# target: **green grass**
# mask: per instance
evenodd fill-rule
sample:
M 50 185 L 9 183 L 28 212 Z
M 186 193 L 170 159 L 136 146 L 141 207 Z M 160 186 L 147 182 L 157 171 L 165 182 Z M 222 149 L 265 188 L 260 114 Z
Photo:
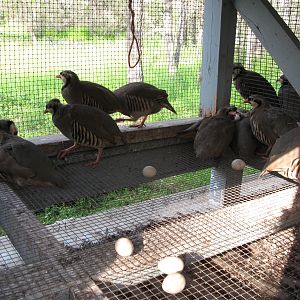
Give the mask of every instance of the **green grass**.
M 127 61 L 128 46 L 122 33 L 111 38 L 96 38 L 85 28 L 75 28 L 61 31 L 59 35 L 54 31 L 50 29 L 43 33 L 43 39 L 36 43 L 6 36 L 0 40 L 1 53 L 0 60 L 1 67 L 0 74 L 0 118 L 9 118 L 15 121 L 22 137 L 40 136 L 57 133 L 57 129 L 53 126 L 50 115 L 43 115 L 45 104 L 51 98 L 62 98 L 60 92 L 62 82 L 54 77 L 62 70 L 70 69 L 76 72 L 82 80 L 88 80 L 99 83 L 113 90 L 126 83 L 128 70 Z M 199 46 L 186 45 L 182 47 L 180 62 L 177 73 L 173 76 L 169 76 L 167 62 L 167 53 L 161 37 L 145 37 L 142 56 L 144 80 L 168 91 L 170 101 L 177 111 L 177 115 L 165 110 L 150 117 L 149 122 L 198 116 L 200 85 L 197 79 L 201 63 L 201 50 Z M 193 173 L 179 175 L 139 186 L 135 188 L 116 191 L 95 199 L 83 198 L 74 204 L 50 207 L 37 216 L 43 223 L 48 224 L 64 218 L 79 217 L 168 194 L 193 188 L 208 184 L 210 176 L 209 169 Z M 240 107 L 245 107 L 240 96 L 235 91 L 232 95 L 231 102 Z M 272 84 L 277 81 L 274 75 L 279 70 L 271 63 Z M 260 70 L 259 62 L 254 62 L 254 67 Z M 256 170 L 245 170 L 250 174 Z
M 5 231 L 4 230 L 1 226 L 0 228 L 0 236 L 6 235 Z
M 209 170 L 203 170 L 199 171 L 178 175 L 155 181 L 132 188 L 126 188 L 118 190 L 97 198 L 83 198 L 74 203 L 50 207 L 37 215 L 40 221 L 45 224 L 49 224 L 61 219 L 81 217 L 119 207 L 144 201 L 178 192 L 187 190 L 206 185 L 209 180 L 210 176 Z
M 144 184 L 131 188 L 126 188 L 111 192 L 103 196 L 94 198 L 82 198 L 75 203 L 52 206 L 37 214 L 38 219 L 44 224 L 50 224 L 63 219 L 82 217 L 111 209 L 145 201 L 151 199 L 204 186 L 209 184 L 210 176 L 210 169 L 202 170 L 178 175 L 154 181 L 150 183 Z M 258 173 L 259 171 L 250 167 L 246 167 L 244 171 L 244 176 Z
M 127 54 L 128 50 L 125 39 L 94 42 L 69 41 L 66 43 L 58 41 L 51 43 L 40 41 L 36 44 L 25 43 L 21 42 L 0 43 L 1 51 L 0 61 L 1 65 L 0 78 L 1 118 L 10 118 L 16 121 L 20 134 L 24 137 L 38 136 L 58 133 L 52 124 L 50 116 L 43 114 L 45 103 L 50 99 L 56 97 L 62 99 L 60 92 L 62 82 L 55 77 L 61 70 L 68 69 L 74 70 L 82 80 L 90 80 L 101 84 L 113 90 L 127 83 Z M 179 66 L 178 71 L 175 76 L 169 76 L 166 53 L 163 49 L 164 45 L 159 39 L 145 41 L 143 52 L 143 66 L 144 80 L 168 91 L 170 101 L 177 111 L 177 115 L 165 110 L 149 118 L 149 122 L 189 117 L 198 115 L 199 91 L 199 84 L 197 79 L 200 63 L 200 54 L 196 47 L 184 47 L 181 54 L 182 62 Z

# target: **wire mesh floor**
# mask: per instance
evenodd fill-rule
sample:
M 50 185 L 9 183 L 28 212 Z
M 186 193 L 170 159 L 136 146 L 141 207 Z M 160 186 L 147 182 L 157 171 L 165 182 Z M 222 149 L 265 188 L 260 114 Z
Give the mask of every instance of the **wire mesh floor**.
M 105 294 L 110 299 L 226 299 L 299 299 L 299 274 L 300 244 L 297 238 L 300 232 L 299 225 L 272 235 L 266 238 L 236 248 L 219 255 L 204 260 L 200 260 L 192 255 L 188 258 L 192 261 L 187 266 L 183 273 L 187 280 L 187 285 L 184 291 L 179 294 L 171 296 L 162 291 L 161 285 L 165 276 L 161 275 L 142 282 L 136 285 L 132 285 L 122 288 L 118 288 L 110 283 L 101 281 L 98 284 Z
M 14 243 L 15 249 L 10 243 L 6 236 L 1 237 L 0 299 L 60 299 L 57 293 L 77 288 L 79 284 L 84 283 L 89 287 L 81 288 L 82 297 L 77 299 L 147 299 L 298 299 L 297 245 L 299 214 L 299 193 L 297 185 L 271 175 L 259 179 L 255 174 L 245 178 L 240 186 L 233 186 L 227 189 L 224 197 L 220 199 L 220 191 L 216 190 L 212 193 L 207 186 L 189 190 L 111 210 L 82 218 L 59 221 L 46 227 L 25 221 L 30 217 L 30 212 L 18 202 L 17 196 L 6 194 L 9 203 L 2 202 L 5 213 L 0 215 L 1 223 L 7 224 L 7 216 L 15 213 L 15 218 L 21 220 L 20 232 L 28 233 L 28 237 L 21 235 L 17 236 L 21 241 Z M 185 262 L 184 274 L 188 282 L 184 292 L 172 296 L 162 291 L 161 284 L 164 277 L 157 267 L 158 261 L 167 256 L 181 256 Z M 115 251 L 115 241 L 122 236 L 127 236 L 133 241 L 135 248 L 134 254 L 128 258 L 118 256 Z M 22 252 L 25 253 L 25 260 L 21 260 Z M 40 256 L 40 260 L 35 260 L 35 256 Z

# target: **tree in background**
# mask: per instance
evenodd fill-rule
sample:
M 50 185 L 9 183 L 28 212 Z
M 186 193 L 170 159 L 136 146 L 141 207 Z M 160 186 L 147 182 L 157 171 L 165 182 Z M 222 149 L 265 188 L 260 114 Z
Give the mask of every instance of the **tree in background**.
M 170 0 L 164 0 L 164 5 L 163 26 L 164 30 L 163 34 L 168 58 L 168 70 L 170 75 L 175 75 L 179 65 L 182 46 L 190 41 L 195 45 L 201 42 L 202 36 L 203 12 L 203 1 L 185 0 L 180 1 Z

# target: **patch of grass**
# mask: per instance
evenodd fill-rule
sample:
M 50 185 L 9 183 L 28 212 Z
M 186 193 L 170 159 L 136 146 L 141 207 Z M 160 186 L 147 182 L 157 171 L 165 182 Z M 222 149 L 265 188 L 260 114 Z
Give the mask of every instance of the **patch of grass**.
M 179 192 L 185 191 L 203 186 L 208 185 L 210 181 L 210 174 L 211 168 L 169 177 L 151 182 L 146 184 L 142 184 L 136 187 L 130 188 L 126 188 L 111 192 L 99 197 L 94 198 L 86 197 L 81 199 L 74 203 L 67 203 L 60 205 L 56 205 L 45 209 L 44 211 L 37 214 L 38 219 L 44 224 L 51 224 L 59 220 L 71 218 L 78 218 L 120 207 L 168 195 Z M 247 166 L 244 170 L 243 175 L 246 176 L 259 173 L 259 170 Z
M 199 171 L 172 176 L 164 179 L 158 180 L 132 188 L 126 188 L 111 192 L 100 197 L 94 198 L 83 198 L 74 203 L 54 206 L 48 208 L 44 211 L 37 214 L 38 219 L 45 224 L 50 224 L 62 219 L 82 217 L 114 208 L 122 207 L 122 206 L 136 203 L 170 194 L 195 188 L 206 185 L 209 181 L 210 173 L 208 169 Z
M 6 235 L 6 233 L 2 227 L 0 227 L 0 236 L 2 236 Z

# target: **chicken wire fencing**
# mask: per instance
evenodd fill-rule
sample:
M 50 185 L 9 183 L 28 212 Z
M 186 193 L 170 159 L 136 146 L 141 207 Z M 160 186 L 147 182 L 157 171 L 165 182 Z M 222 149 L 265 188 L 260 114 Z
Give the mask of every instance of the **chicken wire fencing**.
M 269 175 L 263 179 L 253 174 L 244 177 L 242 184 L 236 183 L 225 191 L 224 197 L 220 197 L 218 188 L 211 190 L 207 186 L 175 190 L 170 194 L 163 196 L 158 189 L 151 193 L 151 199 L 79 218 L 62 219 L 46 226 L 39 223 L 33 214 L 29 212 L 15 192 L 5 185 L 1 184 L 1 210 L 0 215 L 1 225 L 8 235 L 1 236 L 0 295 L 2 299 L 88 299 L 299 299 L 299 244 L 298 240 L 299 192 L 297 185 Z M 185 287 L 182 292 L 172 295 L 163 290 L 162 284 L 167 277 L 158 267 L 158 262 L 169 256 L 178 257 L 184 262 L 184 269 L 178 273 L 184 276 Z M 121 237 L 130 238 L 134 247 L 132 255 L 126 257 L 118 255 L 115 249 L 116 241 Z M 202 177 L 200 172 L 191 174 L 191 181 L 195 182 Z M 246 174 L 251 174 L 250 170 L 245 170 Z
M 279 77 L 283 74 L 269 53 L 264 48 L 253 32 L 250 28 L 238 13 L 235 45 L 234 60 L 235 63 L 241 63 L 245 69 L 256 72 L 263 76 L 271 85 L 271 87 L 267 87 L 259 82 L 258 83 L 256 77 L 252 77 L 248 78 L 249 82 L 256 87 L 257 93 L 261 94 L 268 98 L 272 104 L 283 109 L 287 113 L 298 121 L 300 120 L 300 99 L 298 94 L 290 84 L 287 77 L 284 81 Z M 300 10 L 298 1 L 282 1 L 271 0 L 270 3 L 296 36 L 298 39 L 300 34 L 300 27 L 298 15 Z M 242 97 L 235 87 L 233 85 L 231 92 L 231 103 L 239 107 L 250 109 L 249 105 L 243 103 Z
M 1 118 L 9 118 L 14 120 L 18 126 L 23 137 L 30 137 L 57 133 L 57 129 L 51 124 L 50 118 L 42 113 L 48 100 L 62 97 L 60 92 L 62 84 L 55 76 L 64 69 L 73 70 L 78 74 L 80 79 L 99 83 L 112 90 L 116 89 L 130 81 L 145 81 L 167 91 L 170 102 L 177 111 L 176 115 L 164 109 L 159 114 L 150 116 L 151 121 L 191 117 L 199 114 L 200 76 L 204 1 L 148 1 L 138 0 L 132 1 L 135 17 L 135 32 L 140 51 L 140 61 L 135 68 L 129 68 L 127 53 L 131 53 L 129 62 L 132 67 L 138 60 L 137 47 L 131 31 L 131 14 L 126 1 L 51 1 L 2 1 L 0 6 L 1 20 L 0 49 L 1 69 L 0 73 L 1 93 Z M 239 16 L 236 34 L 235 61 L 243 64 L 245 68 L 259 73 L 267 79 L 278 93 L 280 84 L 277 80 L 282 73 L 244 21 Z M 295 34 L 299 37 L 299 9 L 297 1 L 270 1 Z M 289 99 L 282 104 L 287 111 L 293 111 L 294 107 L 298 108 L 298 95 L 291 88 L 282 96 Z M 239 94 L 233 86 L 231 102 L 239 106 L 245 107 Z
M 1 118 L 12 118 L 20 128 L 20 134 L 25 137 L 47 135 L 57 132 L 51 123 L 50 118 L 43 115 L 46 102 L 53 98 L 63 99 L 60 92 L 63 83 L 54 76 L 65 70 L 72 70 L 83 80 L 99 83 L 113 91 L 130 81 L 144 81 L 167 91 L 170 102 L 177 111 L 177 115 L 164 110 L 158 115 L 153 116 L 150 121 L 181 118 L 196 116 L 199 110 L 199 86 L 198 75 L 200 66 L 203 7 L 203 1 L 131 1 L 134 12 L 134 38 L 131 30 L 131 15 L 128 1 L 64 1 L 56 0 L 42 1 L 2 1 L 0 6 L 1 20 L 0 50 L 1 68 L 0 80 L 1 86 Z M 128 62 L 133 67 L 138 59 L 137 46 L 140 51 L 140 60 L 136 68 L 130 68 Z
M 231 184 L 224 190 L 222 179 L 214 178 L 214 185 L 210 184 L 212 162 L 199 162 L 195 160 L 191 145 L 182 143 L 145 151 L 128 154 L 125 159 L 116 155 L 104 157 L 100 167 L 94 170 L 82 167 L 80 154 L 76 154 L 59 166 L 60 171 L 70 182 L 66 188 L 21 188 L 0 183 L 0 299 L 292 299 L 299 299 L 299 189 L 296 184 L 274 176 L 258 177 L 258 170 L 248 167 L 242 173 L 230 170 L 228 161 L 225 171 L 231 179 Z M 49 1 L 33 2 L 15 1 L 2 2 L 1 69 L 2 118 L 11 118 L 16 122 L 23 137 L 47 135 L 57 132 L 49 119 L 43 115 L 46 100 L 56 97 L 62 99 L 60 92 L 62 83 L 54 76 L 64 69 L 72 69 L 83 79 L 99 83 L 113 90 L 131 80 L 144 80 L 168 91 L 170 101 L 177 111 L 177 115 L 164 110 L 150 118 L 150 121 L 197 116 L 199 112 L 199 87 L 201 60 L 203 1 L 134 1 L 136 30 L 141 52 L 141 61 L 137 68 L 128 68 L 128 55 L 131 39 L 128 3 L 106 1 Z M 273 86 L 277 93 L 281 84 L 276 81 L 282 73 L 242 20 L 238 18 L 235 55 L 235 61 L 263 75 Z M 164 291 L 162 285 L 167 275 L 158 268 L 158 262 L 169 255 L 182 258 L 185 268 L 180 272 L 186 280 L 184 291 L 173 295 Z M 273 5 L 284 18 L 298 36 L 298 3 L 293 1 L 271 1 Z M 133 255 L 126 257 L 118 256 L 114 244 L 121 237 L 128 237 L 133 243 Z M 144 180 L 141 171 L 146 162 L 157 167 L 158 173 L 154 179 Z M 233 85 L 231 103 L 248 109 Z M 131 63 L 136 62 L 137 54 L 134 46 Z M 293 112 L 296 106 L 286 109 Z M 178 56 L 170 57 L 173 52 Z

